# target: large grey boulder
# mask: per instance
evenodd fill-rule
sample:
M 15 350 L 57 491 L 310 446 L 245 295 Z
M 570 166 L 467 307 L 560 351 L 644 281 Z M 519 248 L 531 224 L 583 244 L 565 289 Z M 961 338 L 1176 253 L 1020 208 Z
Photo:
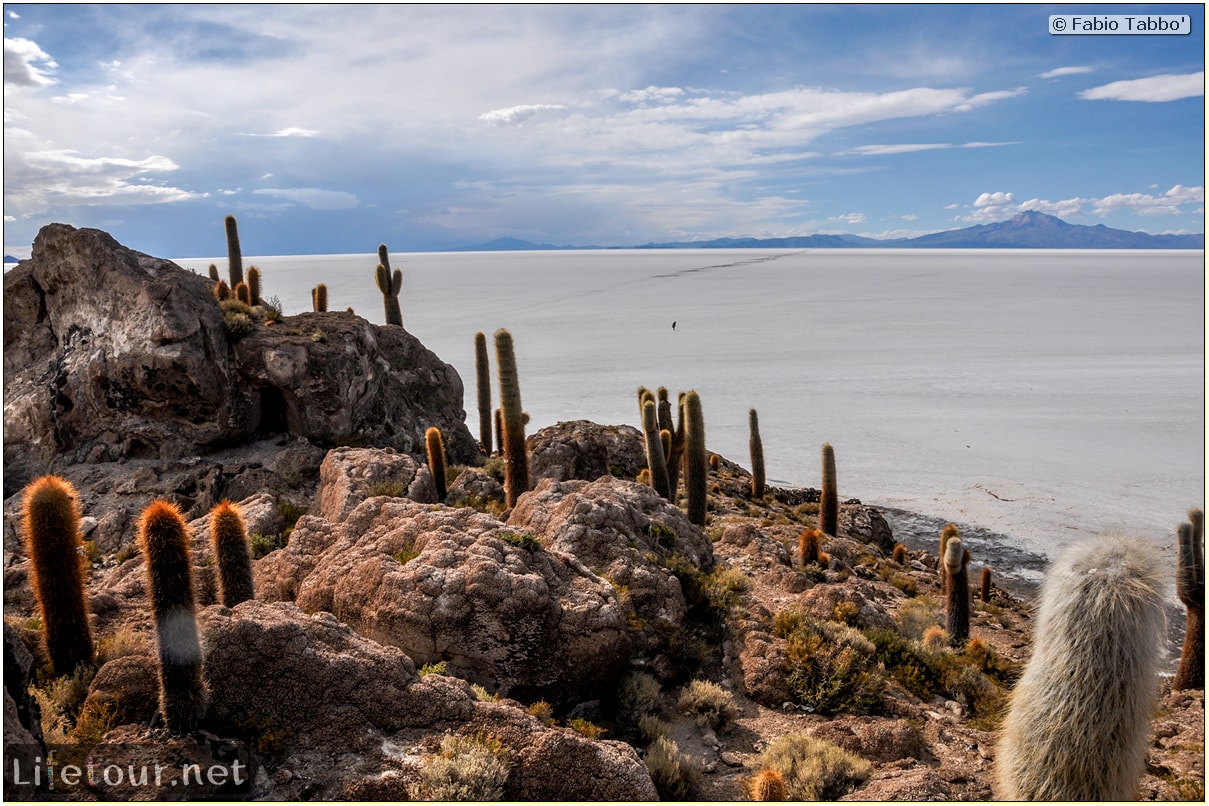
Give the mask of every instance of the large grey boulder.
M 470 462 L 480 453 L 464 422 L 462 379 L 404 328 L 378 326 L 350 313 L 304 314 L 259 327 L 241 340 L 228 336 L 208 278 L 123 246 L 103 231 L 52 223 L 39 232 L 30 257 L 4 276 L 4 448 L 6 487 L 10 495 L 55 457 L 74 463 L 139 458 L 166 460 L 199 454 L 247 441 L 259 432 L 284 433 L 329 446 L 354 442 L 423 455 L 425 430 L 432 425 L 443 430 L 449 462 Z

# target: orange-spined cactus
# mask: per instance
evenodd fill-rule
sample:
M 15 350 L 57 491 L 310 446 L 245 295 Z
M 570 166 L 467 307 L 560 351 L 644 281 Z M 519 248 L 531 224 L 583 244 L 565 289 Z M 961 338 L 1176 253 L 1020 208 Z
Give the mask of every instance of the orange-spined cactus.
M 1173 690 L 1192 689 L 1204 689 L 1205 624 L 1204 619 L 1205 590 L 1204 583 L 1204 549 L 1203 538 L 1204 512 L 1198 508 L 1189 511 L 1189 523 L 1181 524 L 1178 530 L 1178 546 L 1176 584 L 1177 595 L 1186 608 L 1185 638 L 1180 663 L 1172 684 Z
M 222 501 L 210 511 L 212 548 L 217 567 L 221 603 L 228 608 L 255 597 L 251 560 L 245 523 L 240 508 L 229 501 Z

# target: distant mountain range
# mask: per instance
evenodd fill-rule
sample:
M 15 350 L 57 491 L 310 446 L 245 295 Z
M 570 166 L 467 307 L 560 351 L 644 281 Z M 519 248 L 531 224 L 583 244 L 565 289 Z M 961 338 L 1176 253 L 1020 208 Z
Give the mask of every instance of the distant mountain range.
M 781 238 L 724 238 L 705 241 L 651 243 L 627 248 L 664 249 L 687 248 L 996 248 L 1091 249 L 1204 249 L 1204 234 L 1182 235 L 1155 235 L 1109 228 L 1101 224 L 1093 226 L 1070 224 L 1054 216 L 1030 210 L 1018 214 L 1009 220 L 902 239 L 878 239 L 846 234 L 821 234 Z M 534 243 L 509 237 L 449 251 L 499 251 L 599 249 L 593 246 L 560 246 Z

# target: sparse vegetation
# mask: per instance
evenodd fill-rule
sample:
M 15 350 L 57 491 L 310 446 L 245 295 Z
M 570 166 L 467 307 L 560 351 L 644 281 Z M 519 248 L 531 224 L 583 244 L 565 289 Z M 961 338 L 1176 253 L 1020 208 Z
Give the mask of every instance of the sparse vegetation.
M 700 725 L 709 727 L 715 730 L 724 730 L 729 727 L 739 713 L 733 694 L 715 683 L 703 680 L 695 680 L 683 689 L 677 701 L 677 707 L 683 713 L 694 718 Z
M 691 760 L 680 751 L 678 745 L 664 734 L 653 739 L 647 749 L 644 759 L 661 800 L 686 800 L 692 796 L 700 773 Z
M 819 713 L 830 715 L 835 713 L 870 714 L 879 710 L 884 681 L 877 670 L 875 645 L 853 628 L 834 622 L 817 620 L 801 612 L 784 611 L 774 616 L 774 634 L 787 640 L 788 684 L 796 699 Z
M 868 779 L 874 769 L 872 763 L 827 741 L 794 732 L 774 739 L 759 757 L 759 764 L 762 768 L 774 770 L 780 773 L 786 785 L 788 800 L 804 801 L 837 800 Z
M 455 801 L 497 801 L 503 798 L 503 790 L 511 765 L 509 754 L 500 741 L 493 737 L 480 734 L 472 737 L 448 736 L 442 739 L 439 752 L 426 758 L 420 774 L 420 781 L 411 788 L 410 797 L 414 800 Z

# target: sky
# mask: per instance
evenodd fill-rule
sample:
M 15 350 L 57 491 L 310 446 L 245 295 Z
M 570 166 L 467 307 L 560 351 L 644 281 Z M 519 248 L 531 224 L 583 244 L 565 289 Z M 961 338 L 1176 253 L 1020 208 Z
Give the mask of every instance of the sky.
M 225 255 L 223 218 L 237 216 L 244 255 L 371 253 L 383 242 L 393 251 L 437 251 L 507 236 L 560 246 L 626 246 L 657 242 L 835 233 L 903 237 L 997 221 L 1031 208 L 1077 223 L 1156 233 L 1204 232 L 1204 5 L 494 5 L 6 5 L 4 9 L 4 253 L 25 258 L 39 228 L 52 221 L 101 228 L 134 249 L 165 258 Z M 1049 14 L 1187 14 L 1190 35 L 1051 35 Z

